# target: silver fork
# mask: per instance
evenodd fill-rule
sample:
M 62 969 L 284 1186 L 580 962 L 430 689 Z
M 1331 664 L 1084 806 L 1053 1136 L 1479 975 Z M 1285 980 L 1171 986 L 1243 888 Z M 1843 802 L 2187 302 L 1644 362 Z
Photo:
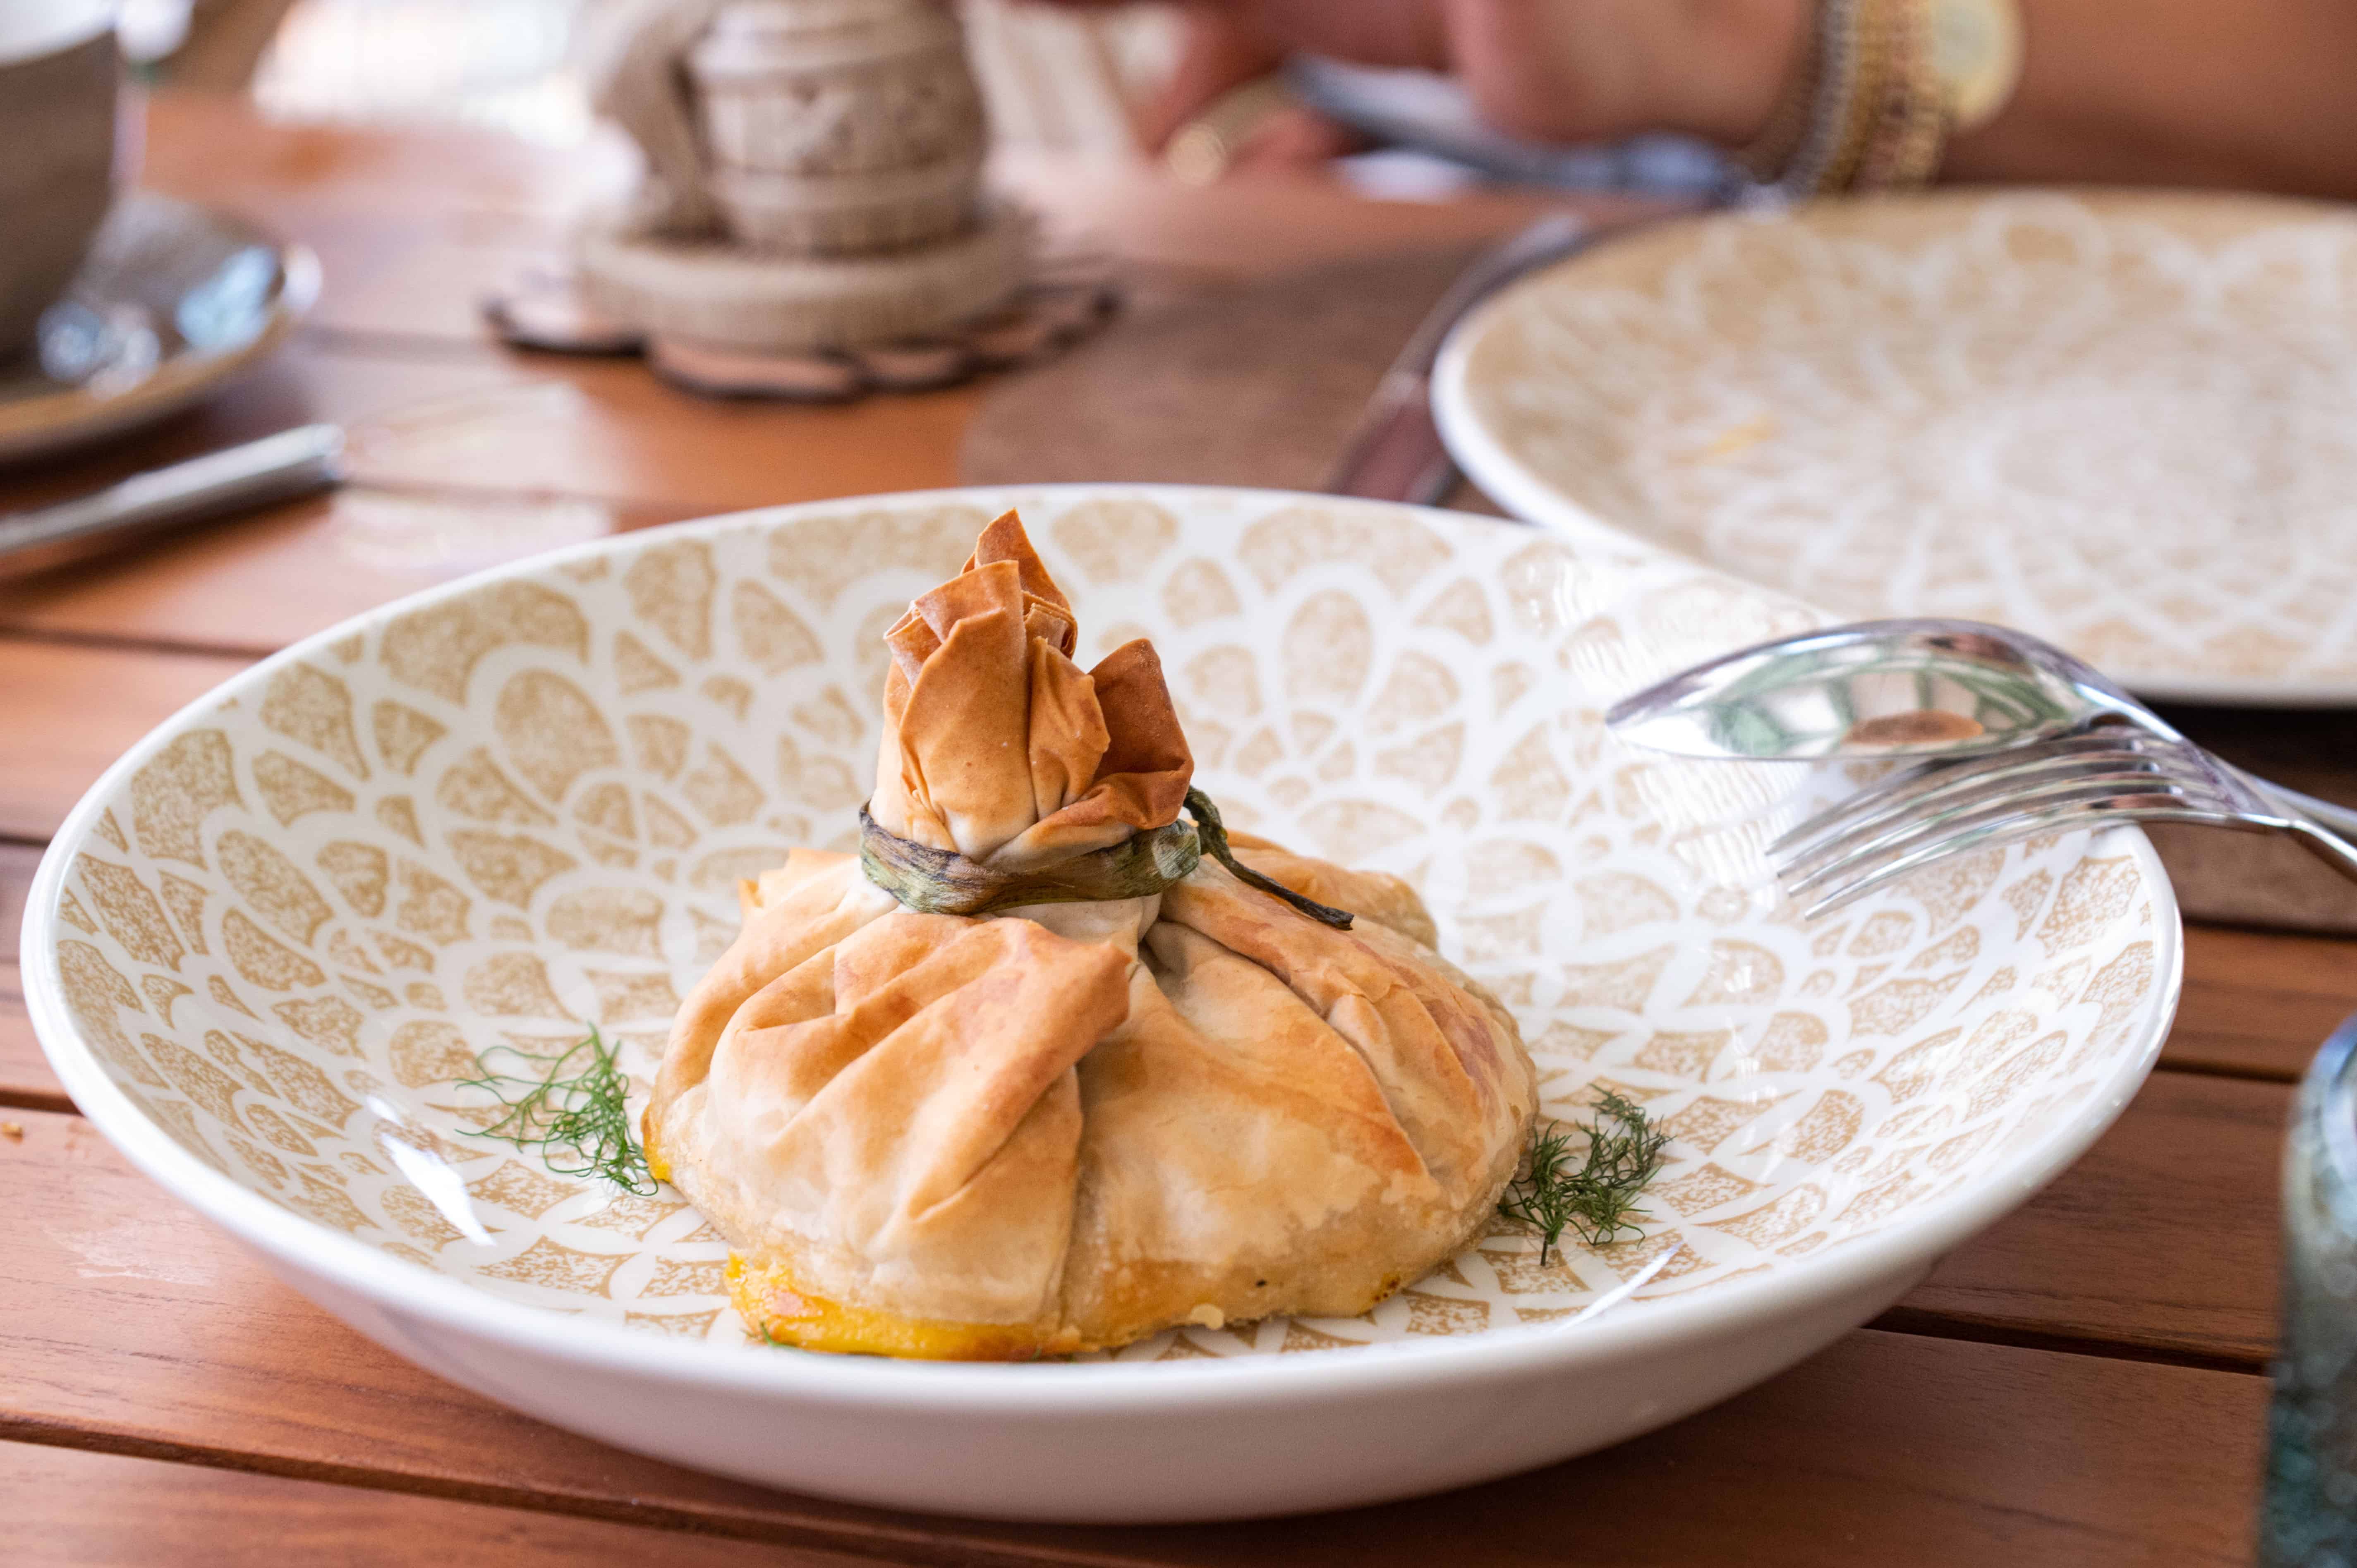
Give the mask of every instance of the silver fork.
M 2123 822 L 2176 822 L 2291 834 L 2343 872 L 2357 878 L 2357 849 L 2311 819 L 2289 811 L 2248 776 L 2178 736 L 2156 732 L 2122 716 L 2069 734 L 1998 751 L 1927 763 L 1879 779 L 1796 826 L 1769 846 L 1769 858 L 1788 894 L 1813 918 L 1950 855 L 2011 843 L 2036 835 Z
M 1947 856 L 2049 832 L 2122 822 L 2178 822 L 2287 834 L 2341 874 L 2357 881 L 2357 811 L 2302 795 L 2249 774 L 2200 748 L 2098 671 L 2032 635 L 1989 623 L 1918 618 L 1865 622 L 1793 634 L 1713 659 L 1620 700 L 1607 715 L 1607 726 L 1630 743 L 1682 756 L 1759 762 L 1911 758 L 1915 766 L 1879 780 L 1785 833 L 1767 852 L 1780 877 L 1813 918 Z

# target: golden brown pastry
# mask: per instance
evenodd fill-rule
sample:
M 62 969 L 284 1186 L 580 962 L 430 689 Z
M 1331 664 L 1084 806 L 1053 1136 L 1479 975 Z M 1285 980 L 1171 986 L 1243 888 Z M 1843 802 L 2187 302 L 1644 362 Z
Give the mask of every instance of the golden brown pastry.
M 649 1160 L 730 1239 L 737 1305 L 765 1337 L 811 1348 L 932 1358 L 1010 1359 L 1118 1346 L 1178 1323 L 1360 1313 L 1449 1256 L 1480 1229 L 1514 1168 L 1534 1109 L 1534 1069 L 1508 1015 L 1433 952 L 1431 920 L 1405 883 L 1329 865 L 1237 833 L 1237 859 L 1295 891 L 1359 914 L 1348 931 L 1320 922 L 1206 858 L 1157 893 L 949 915 L 907 908 L 853 855 L 802 851 L 745 889 L 745 929 L 679 1011 L 645 1120 Z M 918 599 L 890 631 L 883 739 L 868 842 L 982 885 L 1017 875 L 1054 878 L 1151 845 L 1197 847 L 1183 825 L 1192 763 L 1150 644 L 1134 640 L 1085 672 L 1071 661 L 1073 614 L 1010 513 L 989 526 L 963 574 Z

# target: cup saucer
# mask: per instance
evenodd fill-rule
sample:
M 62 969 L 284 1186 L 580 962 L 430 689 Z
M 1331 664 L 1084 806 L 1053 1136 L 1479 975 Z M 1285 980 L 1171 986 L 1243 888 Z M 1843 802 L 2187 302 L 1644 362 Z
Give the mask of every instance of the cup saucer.
M 47 456 L 154 422 L 190 405 L 273 349 L 313 303 L 318 288 L 319 264 L 307 247 L 281 242 L 231 214 L 145 192 L 131 192 L 116 203 L 67 295 L 44 314 L 35 351 L 0 369 L 0 464 Z

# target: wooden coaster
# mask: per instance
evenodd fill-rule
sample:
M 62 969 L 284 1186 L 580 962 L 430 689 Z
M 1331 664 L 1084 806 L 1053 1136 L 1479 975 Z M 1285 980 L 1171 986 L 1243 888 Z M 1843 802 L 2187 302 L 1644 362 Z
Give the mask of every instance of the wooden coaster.
M 797 352 L 763 352 L 718 345 L 675 334 L 648 333 L 600 312 L 567 267 L 554 261 L 524 270 L 482 304 L 485 317 L 498 336 L 513 346 L 556 352 L 599 355 L 643 354 L 656 374 L 687 390 L 712 396 L 775 398 L 788 401 L 840 402 L 874 392 L 922 391 L 954 383 L 981 372 L 1014 369 L 1050 359 L 1098 328 L 1119 310 L 1122 295 L 1103 263 L 1082 259 L 1048 266 L 1003 307 L 923 336 Z
M 638 323 L 650 333 L 759 354 L 796 354 L 932 334 L 997 311 L 1019 291 L 1031 271 L 1036 226 L 1028 211 L 1009 201 L 983 203 L 971 228 L 952 237 L 909 248 L 854 256 L 778 253 L 712 238 L 676 238 L 591 229 L 576 241 L 576 284 L 598 315 Z

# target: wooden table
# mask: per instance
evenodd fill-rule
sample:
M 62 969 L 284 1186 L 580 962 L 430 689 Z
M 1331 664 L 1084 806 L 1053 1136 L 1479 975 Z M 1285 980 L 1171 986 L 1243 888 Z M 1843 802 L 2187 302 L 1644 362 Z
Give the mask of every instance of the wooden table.
M 74 1114 L 30 1036 L 9 943 L 0 985 L 0 1562 L 89 1567 L 285 1561 L 369 1564 L 478 1563 L 1095 1564 L 1334 1563 L 2171 1564 L 2246 1561 L 2276 1316 L 2275 1173 L 2289 1086 L 2330 1026 L 2357 1005 L 2357 942 L 2195 927 L 2184 1004 L 2158 1073 L 2111 1133 L 2045 1194 L 1951 1258 L 1898 1308 L 1792 1372 L 1715 1411 L 1590 1459 L 1478 1489 L 1348 1514 L 1244 1525 L 1157 1530 L 1023 1528 L 896 1515 L 774 1494 L 616 1453 L 511 1413 L 413 1369 L 311 1307 L 218 1231 L 166 1200 Z M 111 474 L 307 418 L 350 422 L 360 458 L 352 487 L 121 560 L 0 592 L 0 929 L 10 932 L 45 838 L 107 761 L 174 708 L 269 650 L 382 600 L 492 562 L 601 532 L 753 504 L 950 483 L 979 387 L 829 408 L 706 403 L 662 386 L 634 363 L 514 354 L 486 340 L 473 311 L 479 293 L 550 242 L 601 163 L 461 134 L 267 128 L 235 105 L 167 98 L 155 104 L 148 180 L 166 190 L 232 205 L 317 246 L 328 277 L 322 308 L 285 354 L 211 409 L 105 457 L 0 477 L 0 508 L 78 490 Z M 1308 182 L 1181 193 L 1134 174 L 1013 169 L 1063 229 L 1089 228 L 1154 279 L 1214 276 L 1476 238 L 1522 221 L 1532 203 L 1496 196 L 1437 206 L 1374 203 Z

